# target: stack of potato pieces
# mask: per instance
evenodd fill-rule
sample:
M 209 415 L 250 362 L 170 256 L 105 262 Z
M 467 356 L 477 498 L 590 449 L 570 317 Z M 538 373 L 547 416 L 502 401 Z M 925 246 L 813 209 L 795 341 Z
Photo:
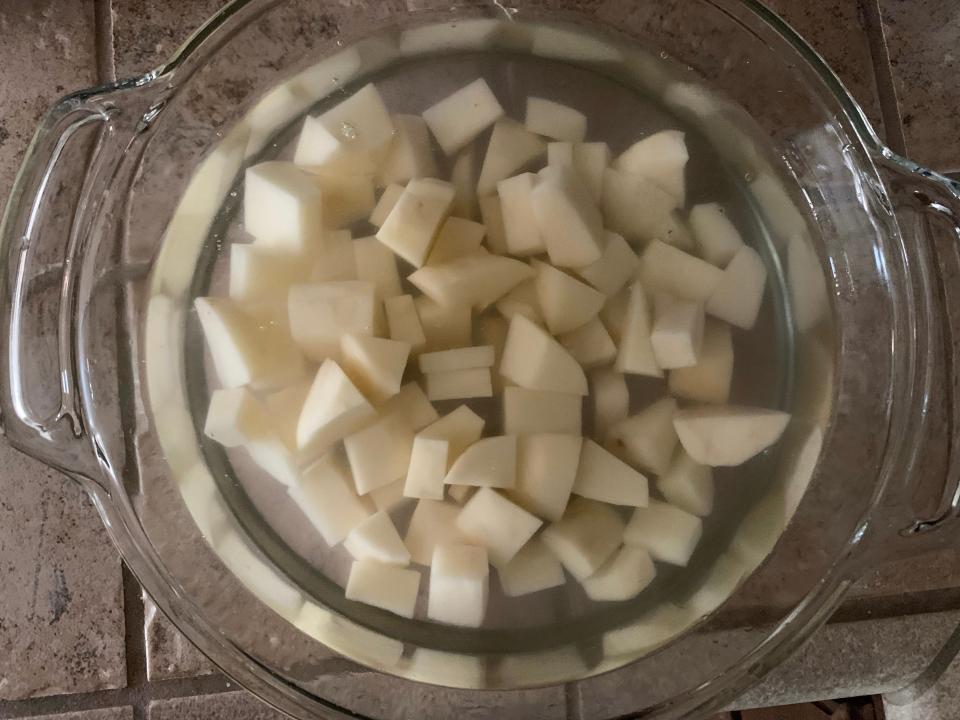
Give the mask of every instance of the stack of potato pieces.
M 390 114 L 375 85 L 368 85 L 322 115 L 306 118 L 291 162 L 271 160 L 245 170 L 243 223 L 253 242 L 230 247 L 229 296 L 198 298 L 195 305 L 220 386 L 211 396 L 205 432 L 227 448 L 243 447 L 257 465 L 282 484 L 330 547 L 341 544 L 353 558 L 345 596 L 411 618 L 423 580 L 415 565 L 431 568 L 424 614 L 436 622 L 475 627 L 485 622 L 491 565 L 509 598 L 542 591 L 576 580 L 593 601 L 633 599 L 653 580 L 657 563 L 687 565 L 713 503 L 712 467 L 739 465 L 778 441 L 790 417 L 781 411 L 728 405 L 734 364 L 733 333 L 753 328 L 765 293 L 765 264 L 716 202 L 685 208 L 687 149 L 682 131 L 666 129 L 643 138 L 614 158 L 605 142 L 587 141 L 587 118 L 578 110 L 544 98 L 528 97 L 525 122 L 508 118 L 487 83 L 479 78 L 416 116 Z M 628 375 L 664 378 L 662 398 L 632 413 Z M 391 512 L 407 501 L 417 503 L 402 535 Z M 474 399 L 494 398 L 500 418 L 480 417 Z M 441 165 L 452 167 L 447 180 L 438 178 Z

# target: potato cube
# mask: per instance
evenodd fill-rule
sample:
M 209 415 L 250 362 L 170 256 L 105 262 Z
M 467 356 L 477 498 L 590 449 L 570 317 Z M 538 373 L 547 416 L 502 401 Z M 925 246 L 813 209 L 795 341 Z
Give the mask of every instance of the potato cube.
M 485 195 L 496 190 L 498 182 L 509 177 L 518 170 L 544 154 L 546 147 L 544 141 L 513 120 L 501 119 L 494 126 L 481 169 L 477 187 L 478 194 Z
M 369 175 L 351 175 L 335 171 L 324 170 L 310 175 L 311 180 L 321 188 L 324 226 L 328 228 L 343 228 L 368 217 L 375 207 L 375 192 L 373 178 Z
M 472 323 L 472 313 L 470 305 L 458 306 L 442 305 L 427 297 L 422 296 L 415 299 L 415 303 L 422 328 L 426 337 L 425 351 L 435 351 L 471 345 Z
M 418 178 L 410 181 L 376 234 L 377 239 L 406 261 L 417 267 L 422 267 L 426 261 L 440 227 L 449 214 L 454 196 L 454 187 L 445 181 Z
M 350 531 L 369 517 L 370 511 L 355 493 L 347 472 L 332 452 L 328 452 L 315 463 L 306 469 L 298 481 L 287 492 L 324 539 L 331 548 L 346 538 Z
M 497 568 L 501 586 L 506 597 L 516 597 L 564 585 L 565 579 L 562 566 L 557 558 L 538 537 L 530 541 L 507 563 Z
M 502 207 L 498 193 L 486 196 L 482 196 L 477 199 L 482 219 L 487 231 L 487 245 L 491 252 L 502 255 L 508 253 Z
M 594 433 L 601 439 L 606 438 L 609 429 L 627 417 L 629 405 L 629 392 L 624 375 L 612 368 L 597 368 L 590 375 L 590 397 L 592 404 Z
M 526 317 L 538 325 L 544 324 L 544 320 L 535 279 L 529 279 L 519 284 L 497 301 L 496 307 L 505 320 L 511 320 L 515 314 L 520 314 Z
M 419 352 L 426 345 L 426 337 L 412 295 L 399 295 L 385 300 L 384 304 L 388 328 L 391 339 L 409 344 L 413 352 Z
M 658 240 L 653 240 L 647 246 L 641 258 L 639 277 L 647 291 L 651 293 L 666 293 L 683 300 L 706 302 L 713 293 L 719 284 L 723 273 L 720 269 L 694 256 Z
M 365 495 L 371 491 L 389 484 L 406 475 L 410 462 L 414 438 L 414 433 L 404 419 L 396 415 L 392 415 L 383 418 L 363 429 L 345 438 L 344 445 L 358 494 Z
M 425 378 L 427 394 L 431 401 L 440 401 L 458 399 L 493 397 L 491 376 L 489 368 L 471 368 L 465 369 L 431 373 L 427 374 Z
M 414 562 L 421 565 L 430 566 L 436 546 L 441 545 L 469 544 L 469 541 L 456 526 L 456 520 L 461 510 L 458 506 L 449 503 L 424 499 L 420 499 L 412 514 L 404 540 Z
M 273 436 L 249 441 L 243 444 L 251 459 L 257 466 L 279 482 L 289 487 L 294 486 L 299 478 L 300 472 L 297 462 L 298 458 L 290 450 L 279 438 Z
M 682 445 L 689 455 L 698 463 L 711 466 L 735 466 L 743 463 L 777 442 L 788 424 L 791 415 L 782 411 L 736 406 L 704 406 L 704 407 L 681 410 L 674 415 L 674 427 Z
M 605 295 L 612 296 L 619 292 L 635 275 L 639 266 L 639 259 L 622 236 L 607 230 L 604 234 L 604 245 L 603 252 L 599 260 L 592 264 L 577 270 L 578 274 Z
M 490 368 L 495 362 L 494 348 L 489 345 L 454 349 L 422 354 L 419 359 L 419 365 L 421 372 L 428 373 L 445 372 L 475 368 Z
M 651 179 L 611 168 L 605 168 L 602 179 L 601 204 L 605 224 L 608 229 L 620 234 L 627 240 L 634 245 L 658 238 L 670 213 L 678 207 L 676 199 Z
M 580 461 L 572 492 L 579 496 L 616 505 L 639 507 L 646 506 L 649 498 L 647 478 L 592 440 L 585 439 L 580 455 Z
M 403 493 L 406 497 L 444 500 L 444 479 L 447 473 L 450 442 L 445 439 L 434 438 L 421 434 L 414 438 L 409 468 L 406 477 Z
M 441 265 L 423 267 L 411 274 L 407 279 L 432 300 L 446 306 L 474 307 L 481 310 L 489 306 L 521 282 L 533 276 L 533 271 L 527 264 L 516 259 L 483 253 L 457 258 Z
M 301 255 L 256 244 L 235 244 L 230 247 L 229 297 L 239 302 L 273 302 L 280 298 L 285 297 L 290 286 L 309 281 L 310 266 Z
M 484 426 L 484 420 L 477 415 L 464 404 L 423 429 L 421 435 L 425 437 L 449 441 L 447 468 L 448 470 L 467 448 L 475 443 L 480 439 Z
M 434 621 L 466 627 L 478 627 L 482 624 L 486 611 L 489 592 L 489 572 L 487 552 L 484 548 L 468 545 L 437 545 L 431 562 L 427 616 Z
M 616 365 L 617 370 L 623 373 L 637 374 L 655 377 L 663 377 L 663 373 L 657 363 L 651 339 L 652 327 L 650 312 L 644 287 L 640 282 L 634 282 L 629 291 L 629 298 L 624 319 Z
M 481 487 L 466 503 L 457 518 L 456 523 L 460 531 L 473 542 L 487 547 L 491 564 L 499 567 L 509 562 L 534 534 L 542 523 L 539 519 L 504 497 L 489 487 Z
M 531 96 L 527 98 L 526 106 L 525 126 L 531 132 L 558 140 L 579 143 L 584 139 L 587 129 L 587 118 L 583 113 L 568 106 L 543 98 Z
M 589 190 L 571 169 L 548 166 L 538 173 L 538 181 L 531 194 L 531 203 L 552 264 L 559 267 L 581 268 L 597 261 L 602 256 L 603 221 Z
M 622 339 L 628 311 L 630 303 L 631 287 L 627 286 L 615 295 L 609 297 L 600 313 L 601 320 L 615 342 L 619 344 Z M 648 322 L 652 324 L 652 319 Z
M 309 379 L 267 394 L 263 398 L 263 404 L 277 437 L 281 440 L 290 452 L 296 453 L 297 449 L 296 431 L 301 412 L 311 385 Z
M 701 349 L 704 326 L 704 307 L 702 303 L 675 299 L 668 295 L 660 294 L 655 297 L 655 317 L 651 337 L 651 342 L 657 364 L 662 369 L 690 367 L 697 363 Z
M 687 512 L 700 517 L 705 517 L 712 512 L 714 499 L 714 485 L 711 467 L 696 463 L 682 448 L 667 470 L 657 481 L 657 487 L 666 500 L 673 505 Z
M 663 603 L 641 617 L 638 621 L 604 633 L 603 640 L 604 656 L 609 657 L 636 655 L 656 647 L 680 634 L 697 619 L 688 611 L 670 603 Z
M 580 457 L 582 438 L 578 435 L 551 433 L 539 433 L 518 436 L 517 475 L 516 487 L 510 492 L 511 499 L 530 512 L 546 520 L 556 521 L 561 518 L 566 508 L 576 477 Z
M 509 434 L 558 433 L 581 435 L 581 418 L 582 401 L 580 396 L 564 393 L 535 390 L 518 387 L 506 387 L 503 392 L 503 419 L 504 431 Z
M 707 261 L 719 267 L 725 267 L 744 244 L 741 235 L 729 218 L 723 207 L 717 203 L 705 203 L 696 205 L 690 210 L 688 221 L 701 255 Z
M 211 395 L 203 433 L 225 447 L 236 447 L 252 440 L 270 436 L 269 426 L 263 405 L 247 387 L 217 389 Z
M 825 273 L 821 265 L 820 260 L 808 237 L 799 234 L 792 237 L 789 242 L 787 256 L 787 284 L 790 291 L 791 305 L 798 330 L 804 332 L 811 329 L 827 314 L 829 307 Z
M 374 560 L 355 560 L 351 567 L 345 591 L 346 598 L 377 607 L 407 618 L 413 617 L 421 576 L 419 571 L 399 567 L 378 562 Z
M 403 489 L 406 478 L 401 478 L 389 484 L 376 489 L 372 491 L 366 496 L 373 504 L 377 511 L 389 512 L 395 507 L 408 499 L 403 494 Z
M 433 153 L 429 131 L 425 122 L 420 116 L 399 114 L 391 117 L 396 130 L 378 174 L 378 183 L 384 187 L 393 183 L 403 183 L 414 178 L 436 177 L 438 173 L 437 165 Z
M 517 455 L 517 437 L 512 435 L 483 438 L 468 446 L 453 462 L 445 479 L 446 484 L 502 488 L 514 488 L 516 481 Z
M 734 353 L 730 327 L 718 321 L 709 320 L 705 324 L 700 354 L 697 363 L 689 367 L 672 369 L 669 374 L 668 384 L 671 394 L 683 398 L 708 403 L 726 403 L 729 399 L 734 363 Z
M 523 316 L 515 315 L 511 321 L 500 365 L 500 374 L 524 388 L 580 395 L 587 395 L 586 377 L 579 364 L 563 347 L 545 331 Z
M 476 488 L 470 486 L 450 485 L 447 488 L 447 496 L 458 505 L 462 506 L 472 495 Z
M 408 343 L 386 339 L 354 335 L 345 335 L 341 340 L 341 350 L 343 369 L 361 392 L 373 402 L 381 402 L 399 392 L 403 375 L 411 348 Z
M 280 161 L 270 161 L 247 168 L 244 179 L 243 215 L 244 229 L 256 238 L 261 246 L 296 252 L 303 252 L 309 249 L 314 239 L 323 236 L 323 210 L 321 189 L 302 171 L 292 163 Z
M 539 223 L 533 210 L 532 193 L 537 181 L 537 176 L 532 173 L 525 173 L 498 181 L 496 188 L 499 199 L 501 219 L 504 231 L 505 251 L 518 256 L 538 255 L 546 250 L 545 240 L 541 232 Z
M 352 237 L 349 230 L 339 230 L 326 233 L 323 239 L 322 248 L 314 253 L 313 263 L 309 270 L 308 280 L 316 282 L 357 280 L 356 264 Z
M 683 605 L 698 616 L 702 616 L 710 613 L 717 608 L 731 596 L 746 572 L 746 568 L 742 561 L 729 553 L 725 553 L 718 558 L 699 587 Z
M 655 578 L 656 570 L 650 555 L 645 549 L 628 545 L 623 547 L 614 555 L 594 574 L 582 582 L 584 590 L 589 598 L 596 601 L 621 601 L 634 598 Z
M 473 221 L 451 216 L 447 218 L 441 227 L 427 261 L 427 265 L 439 265 L 451 260 L 480 252 L 486 229 L 484 225 Z
M 572 153 L 573 167 L 589 190 L 591 195 L 596 203 L 600 203 L 602 198 L 604 172 L 609 167 L 611 156 L 609 146 L 604 142 L 579 142 L 573 146 Z
M 315 457 L 325 452 L 333 444 L 367 424 L 375 415 L 374 409 L 337 363 L 329 359 L 320 366 L 303 404 L 297 425 L 297 448 L 304 457 Z
M 700 540 L 702 533 L 702 522 L 700 518 L 667 503 L 651 500 L 647 507 L 638 507 L 634 512 L 624 532 L 624 542 L 628 545 L 638 546 L 647 550 L 654 559 L 675 565 L 686 566 Z
M 395 256 L 391 250 L 371 236 L 356 239 L 353 243 L 355 257 L 357 280 L 371 283 L 374 287 L 376 300 L 383 301 L 403 294 Z
M 404 186 L 399 184 L 390 184 L 384 190 L 369 217 L 369 222 L 376 227 L 381 227 L 404 191 Z
M 677 443 L 677 435 L 673 426 L 674 417 L 677 411 L 677 405 L 674 399 L 667 397 L 654 402 L 636 414 L 621 421 L 611 428 L 609 436 L 622 446 L 629 461 L 639 467 L 658 475 L 663 474 L 668 468 Z
M 464 147 L 504 114 L 503 109 L 485 81 L 481 78 L 465 86 L 423 112 L 424 119 L 446 155 L 451 156 Z
M 588 368 L 613 362 L 617 355 L 617 348 L 610 335 L 601 321 L 595 317 L 581 327 L 561 335 L 558 339 L 563 346 L 584 368 Z
M 675 198 L 679 207 L 685 203 L 685 193 L 684 170 L 689 157 L 683 132 L 678 130 L 663 130 L 636 142 L 616 159 L 615 166 L 618 170 L 649 178 Z
M 749 329 L 754 326 L 762 303 L 766 278 L 766 269 L 758 253 L 753 248 L 744 245 L 736 254 L 724 270 L 721 278 L 706 304 L 706 311 L 711 315 L 743 329 Z
M 410 561 L 410 555 L 388 514 L 381 510 L 367 518 L 351 530 L 344 542 L 344 547 L 357 560 L 371 560 L 390 565 L 407 566 Z
M 459 153 L 451 169 L 450 181 L 455 189 L 455 195 L 453 207 L 454 214 L 463 218 L 472 219 L 477 216 L 478 206 L 476 188 L 476 183 L 478 175 L 476 145 L 470 145 Z
M 438 414 L 418 383 L 410 382 L 401 387 L 400 391 L 379 406 L 379 411 L 382 416 L 396 415 L 400 417 L 416 432 L 430 425 L 438 420 Z
M 559 167 L 574 168 L 573 151 L 575 145 L 571 142 L 561 142 L 550 142 L 547 146 L 547 164 L 550 166 Z
M 349 334 L 370 336 L 374 334 L 374 324 L 376 305 L 374 284 L 362 281 L 333 281 L 306 285 L 292 286 L 288 298 L 289 319 L 293 339 L 308 357 L 317 362 L 339 357 L 341 335 Z
M 592 575 L 608 560 L 621 544 L 624 528 L 624 524 L 617 512 L 608 505 L 578 497 L 570 503 L 562 519 L 548 526 L 540 536 L 543 542 L 560 561 L 564 568 L 580 581 Z
M 598 315 L 606 300 L 606 295 L 549 264 L 534 260 L 533 265 L 537 273 L 536 284 L 541 310 L 551 333 L 555 335 L 568 332 L 582 326 Z

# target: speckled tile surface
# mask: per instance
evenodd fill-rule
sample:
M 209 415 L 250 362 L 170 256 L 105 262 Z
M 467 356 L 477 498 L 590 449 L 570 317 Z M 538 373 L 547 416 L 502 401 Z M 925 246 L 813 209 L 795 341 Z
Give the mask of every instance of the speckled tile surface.
M 275 711 L 268 706 L 244 692 L 231 692 L 218 694 L 151 702 L 148 711 L 148 720 L 284 720 L 287 716 Z
M 144 628 L 147 678 L 151 681 L 206 675 L 216 671 L 215 667 L 179 632 L 149 598 L 144 597 Z
M 84 711 L 61 713 L 63 714 L 48 714 L 36 716 L 37 720 L 131 720 L 133 717 L 133 707 L 117 707 Z

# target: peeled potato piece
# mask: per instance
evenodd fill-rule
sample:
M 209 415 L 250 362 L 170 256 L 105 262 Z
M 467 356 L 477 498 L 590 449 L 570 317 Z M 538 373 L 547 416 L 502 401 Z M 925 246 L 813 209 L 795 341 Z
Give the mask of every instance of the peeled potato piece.
M 625 526 L 616 511 L 608 505 L 579 497 L 571 502 L 561 520 L 548 526 L 539 537 L 574 577 L 581 581 L 594 574 L 620 546 Z
M 473 221 L 451 216 L 447 218 L 439 230 L 436 240 L 427 260 L 427 265 L 439 265 L 454 259 L 480 252 L 483 239 L 486 232 L 485 226 Z
M 384 306 L 389 333 L 392 340 L 404 342 L 410 345 L 413 352 L 417 352 L 425 346 L 426 338 L 412 295 L 399 295 L 385 300 Z
M 672 369 L 669 374 L 668 384 L 671 394 L 683 398 L 708 403 L 726 403 L 729 399 L 734 363 L 734 352 L 730 328 L 726 324 L 709 319 L 705 325 L 699 358 L 696 364 L 689 367 Z
M 749 329 L 754 326 L 762 303 L 766 277 L 766 268 L 758 253 L 751 247 L 743 245 L 724 270 L 721 278 L 706 304 L 706 310 L 711 315 L 743 329 Z
M 484 79 L 477 79 L 432 106 L 423 112 L 424 119 L 446 155 L 451 156 L 461 149 L 503 115 L 503 109 Z
M 427 616 L 437 622 L 467 627 L 479 627 L 485 617 L 489 592 L 489 569 L 486 548 L 468 545 L 439 545 L 435 547 L 431 564 Z
M 431 401 L 439 401 L 459 399 L 493 397 L 493 391 L 491 375 L 489 368 L 469 368 L 425 374 L 425 382 L 427 394 Z
M 375 287 L 372 283 L 361 281 L 338 281 L 292 286 L 288 296 L 288 306 L 291 332 L 294 340 L 308 357 L 317 362 L 339 357 L 340 339 L 343 334 L 373 335 L 376 306 Z
M 478 203 L 482 219 L 487 231 L 487 245 L 492 253 L 499 254 L 506 254 L 508 249 L 501 200 L 497 194 L 478 197 Z
M 469 541 L 456 526 L 456 520 L 461 510 L 457 505 L 445 502 L 421 499 L 417 504 L 412 514 L 404 540 L 414 562 L 421 565 L 430 566 L 436 546 L 451 544 L 469 544 Z
M 624 542 L 628 545 L 634 545 L 644 548 L 657 560 L 680 566 L 686 566 L 700 539 L 702 532 L 702 519 L 669 504 L 652 499 L 647 507 L 636 508 L 624 532 Z
M 386 186 L 392 183 L 402 183 L 414 178 L 433 177 L 437 176 L 437 166 L 430 143 L 430 134 L 425 122 L 420 116 L 399 114 L 392 117 L 395 133 L 378 174 L 378 181 L 380 185 Z
M 649 496 L 647 478 L 593 441 L 585 438 L 582 448 L 573 493 L 580 496 L 616 505 L 639 507 L 647 505 Z
M 376 234 L 377 239 L 400 257 L 417 267 L 423 267 L 430 252 L 439 229 L 450 213 L 454 196 L 454 187 L 446 182 L 429 178 L 417 178 L 409 182 Z
M 270 161 L 247 168 L 244 178 L 244 229 L 256 238 L 259 245 L 294 252 L 302 252 L 308 249 L 315 238 L 322 236 L 323 226 L 322 191 L 305 172 L 292 163 L 281 161 Z
M 516 436 L 509 435 L 484 438 L 477 441 L 465 449 L 452 464 L 445 480 L 446 484 L 494 487 L 499 488 L 513 488 L 516 482 L 517 444 Z
M 526 102 L 525 126 L 531 132 L 558 140 L 562 140 L 570 142 L 581 142 L 586 134 L 587 128 L 587 117 L 581 112 L 563 104 L 540 97 L 530 96 Z
M 410 275 L 407 279 L 432 300 L 443 305 L 483 309 L 493 303 L 518 284 L 533 275 L 533 271 L 527 264 L 515 259 L 488 254 L 479 253 L 455 259 L 440 265 L 429 265 L 421 268 Z
M 303 404 L 297 426 L 297 448 L 303 455 L 315 457 L 327 451 L 330 446 L 367 424 L 375 415 L 374 409 L 335 361 L 327 359 L 319 369 Z
M 629 281 L 635 274 L 639 265 L 639 259 L 622 236 L 610 231 L 604 231 L 604 246 L 602 256 L 594 263 L 577 270 L 578 274 L 601 292 L 608 296 L 618 293 Z
M 374 286 L 376 299 L 380 301 L 399 296 L 403 294 L 395 257 L 391 250 L 378 241 L 375 237 L 357 238 L 353 243 L 356 267 L 357 280 L 369 282 Z
M 623 547 L 613 556 L 594 574 L 581 582 L 588 597 L 596 601 L 621 601 L 636 597 L 655 577 L 656 569 L 648 552 L 642 548 L 627 545 Z
M 538 325 L 543 325 L 544 321 L 535 279 L 529 279 L 519 284 L 497 301 L 496 307 L 505 320 L 511 320 L 515 314 L 520 314 L 526 317 Z
M 546 248 L 545 240 L 533 209 L 532 194 L 537 182 L 537 175 L 530 173 L 524 173 L 498 181 L 496 188 L 503 231 L 504 246 L 502 251 L 494 248 L 495 252 L 508 252 L 512 255 L 521 256 L 535 255 L 544 252 Z
M 345 281 L 357 280 L 356 260 L 351 233 L 347 230 L 339 230 L 326 233 L 323 239 L 322 248 L 314 253 L 314 260 L 307 279 L 303 282 Z
M 406 420 L 396 414 L 382 418 L 373 424 L 345 438 L 344 445 L 358 494 L 365 495 L 371 491 L 389 484 L 406 475 L 410 460 L 414 439 L 414 434 Z
M 372 560 L 386 564 L 404 567 L 410 563 L 410 555 L 387 512 L 380 511 L 370 516 L 351 530 L 344 542 L 344 547 L 357 560 Z
M 454 214 L 467 219 L 474 219 L 477 215 L 478 206 L 476 188 L 476 182 L 478 174 L 476 145 L 471 145 L 459 153 L 452 167 L 450 181 L 455 189 L 455 194 L 453 210 Z
M 267 418 L 264 407 L 254 394 L 246 387 L 216 389 L 211 395 L 204 428 L 204 434 L 225 447 L 236 447 L 250 441 L 269 435 Z
M 558 338 L 563 347 L 585 368 L 606 364 L 614 361 L 617 355 L 617 348 L 609 333 L 601 321 L 595 317 L 582 326 L 564 334 Z
M 667 501 L 685 511 L 700 517 L 705 517 L 712 512 L 714 500 L 714 485 L 711 467 L 696 463 L 686 452 L 681 449 L 666 472 L 657 480 L 657 488 Z
M 719 267 L 725 267 L 744 244 L 739 232 L 730 220 L 723 207 L 717 203 L 705 203 L 696 205 L 690 210 L 688 221 L 701 255 L 707 261 Z
M 457 518 L 456 523 L 460 531 L 473 542 L 486 547 L 493 565 L 501 566 L 509 562 L 534 534 L 542 523 L 539 519 L 504 497 L 489 487 L 481 487 L 466 503 Z
M 375 402 L 381 402 L 399 392 L 402 378 L 411 349 L 408 343 L 386 339 L 354 335 L 345 335 L 341 340 L 341 353 L 343 364 L 343 369 L 365 396 Z
M 478 180 L 477 192 L 482 196 L 495 191 L 498 182 L 508 177 L 543 154 L 547 148 L 544 141 L 515 121 L 503 118 L 495 124 L 492 132 Z
M 550 521 L 558 521 L 564 513 L 575 482 L 580 459 L 582 439 L 579 435 L 552 433 L 539 433 L 518 436 L 517 475 L 516 485 L 510 493 L 510 497 L 529 512 Z
M 516 597 L 563 585 L 565 581 L 562 565 L 555 555 L 547 548 L 539 538 L 534 538 L 518 551 L 510 561 L 497 568 L 501 586 L 505 595 L 509 597 Z
M 421 434 L 426 437 L 445 440 L 449 442 L 447 468 L 449 469 L 465 450 L 480 439 L 484 426 L 484 420 L 477 415 L 465 405 L 461 406 L 424 428 Z
M 419 571 L 399 567 L 367 559 L 355 561 L 352 565 L 345 590 L 346 599 L 363 602 L 407 618 L 413 617 L 421 576 Z
M 668 295 L 660 294 L 655 297 L 655 317 L 651 337 L 651 343 L 657 365 L 663 369 L 690 367 L 696 365 L 700 354 L 705 319 L 703 303 L 675 299 Z
M 524 388 L 580 395 L 587 395 L 586 377 L 579 364 L 556 340 L 528 319 L 516 314 L 511 321 L 500 365 L 500 374 Z
M 404 419 L 414 432 L 419 431 L 437 421 L 439 417 L 437 412 L 417 382 L 409 382 L 401 387 L 399 392 L 381 404 L 378 409 L 382 416 L 396 415 Z
M 230 249 L 229 297 L 239 302 L 271 302 L 285 296 L 290 286 L 308 281 L 311 269 L 302 255 L 253 244 L 233 244 Z
M 678 204 L 675 198 L 649 178 L 607 167 L 603 172 L 601 202 L 605 224 L 608 229 L 620 234 L 627 240 L 634 245 L 655 239 L 660 235 L 663 224 Z
M 489 368 L 495 363 L 494 348 L 488 345 L 483 345 L 422 354 L 419 359 L 420 370 L 425 373 L 440 372 L 476 368 Z
M 610 429 L 610 437 L 620 444 L 630 462 L 639 467 L 658 475 L 667 470 L 677 444 L 677 434 L 674 428 L 674 417 L 677 412 L 677 405 L 675 399 L 667 397 L 652 403 L 639 412 L 619 422 Z
M 582 402 L 580 396 L 562 393 L 534 390 L 518 387 L 506 387 L 503 392 L 503 419 L 504 431 L 508 434 L 552 433 L 552 432 L 581 435 L 581 410 Z
M 423 332 L 426 338 L 425 351 L 435 351 L 471 345 L 472 311 L 469 305 L 457 306 L 440 304 L 425 296 L 415 298 L 415 304 Z
M 432 438 L 421 433 L 414 440 L 403 492 L 406 497 L 442 500 L 444 496 L 444 479 L 447 472 L 450 443 L 447 439 Z
M 599 260 L 602 254 L 603 220 L 590 191 L 570 168 L 547 166 L 538 173 L 538 181 L 531 194 L 531 203 L 552 264 L 559 267 L 577 268 L 586 266 Z
M 369 218 L 369 222 L 378 228 L 382 226 L 404 191 L 404 186 L 399 184 L 390 184 L 384 190 L 373 209 Z
M 644 287 L 640 282 L 634 282 L 629 291 L 629 297 L 620 337 L 620 342 L 616 365 L 617 370 L 623 373 L 639 374 L 654 377 L 663 377 L 662 371 L 657 363 L 651 339 L 652 327 L 651 315 Z
M 789 414 L 781 411 L 737 406 L 705 406 L 678 411 L 674 417 L 674 427 L 683 447 L 694 460 L 704 465 L 715 466 L 731 466 L 740 465 L 772 445 L 779 440 L 790 418 Z
M 582 326 L 596 317 L 606 300 L 606 296 L 602 293 L 549 264 L 534 260 L 533 265 L 536 272 L 536 285 L 540 307 L 548 328 L 552 334 L 556 335 L 568 332 Z
M 326 543 L 331 547 L 342 541 L 350 532 L 370 515 L 370 511 L 356 494 L 346 471 L 333 453 L 327 453 L 305 470 L 297 482 L 289 488 L 288 493 L 321 535 Z
M 611 368 L 595 369 L 590 376 L 591 391 L 590 396 L 593 406 L 593 426 L 595 435 L 600 438 L 605 438 L 610 428 L 627 417 L 629 405 L 629 394 L 624 375 Z
M 604 142 L 580 142 L 573 145 L 572 152 L 573 167 L 589 190 L 595 202 L 600 203 L 602 198 L 604 174 L 610 163 L 610 150 L 608 144 Z
M 683 132 L 676 130 L 663 130 L 638 141 L 617 158 L 615 165 L 619 170 L 650 178 L 677 200 L 677 204 L 681 206 L 685 203 L 685 193 L 684 170 L 689 157 Z
M 658 240 L 653 240 L 647 246 L 641 258 L 639 277 L 648 292 L 669 294 L 683 300 L 706 302 L 719 285 L 722 275 L 722 270 L 692 255 Z

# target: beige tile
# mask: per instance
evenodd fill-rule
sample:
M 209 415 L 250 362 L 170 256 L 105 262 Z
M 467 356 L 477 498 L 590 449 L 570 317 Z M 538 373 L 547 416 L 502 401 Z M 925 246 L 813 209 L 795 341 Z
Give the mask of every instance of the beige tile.
M 272 709 L 246 692 L 230 692 L 219 694 L 180 698 L 151 702 L 148 711 L 148 720 L 284 720 L 286 716 Z

